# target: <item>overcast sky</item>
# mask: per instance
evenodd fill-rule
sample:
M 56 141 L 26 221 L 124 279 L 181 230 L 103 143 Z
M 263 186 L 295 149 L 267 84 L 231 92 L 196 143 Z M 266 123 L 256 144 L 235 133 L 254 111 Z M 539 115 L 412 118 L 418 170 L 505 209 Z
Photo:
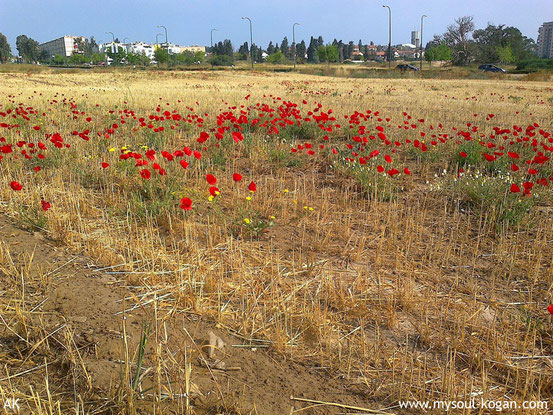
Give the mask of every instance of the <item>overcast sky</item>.
M 296 22 L 302 24 L 296 30 L 297 41 L 304 39 L 308 42 L 311 35 L 322 35 L 325 42 L 330 42 L 335 38 L 345 41 L 362 39 L 363 43 L 388 44 L 388 15 L 383 3 L 392 7 L 392 44 L 409 43 L 411 30 L 419 29 L 421 15 L 425 14 L 423 42 L 430 40 L 434 34 L 442 33 L 459 16 L 472 15 L 477 28 L 485 27 L 488 22 L 518 27 L 524 35 L 536 40 L 538 27 L 545 21 L 553 21 L 553 0 L 377 0 L 278 0 L 274 1 L 260 0 L 136 0 L 93 1 L 85 0 L 0 0 L 0 32 L 6 35 L 15 54 L 15 38 L 22 33 L 42 43 L 66 35 L 94 36 L 98 41 L 108 41 L 112 39 L 105 31 L 112 31 L 121 41 L 125 38 L 153 43 L 157 33 L 165 33 L 156 25 L 165 25 L 168 30 L 168 41 L 182 45 L 210 45 L 210 29 L 217 28 L 219 32 L 214 32 L 214 42 L 228 37 L 236 48 L 245 41 L 249 41 L 249 25 L 241 16 L 252 18 L 254 43 L 266 47 L 269 41 L 280 42 L 285 35 L 292 42 L 292 24 Z

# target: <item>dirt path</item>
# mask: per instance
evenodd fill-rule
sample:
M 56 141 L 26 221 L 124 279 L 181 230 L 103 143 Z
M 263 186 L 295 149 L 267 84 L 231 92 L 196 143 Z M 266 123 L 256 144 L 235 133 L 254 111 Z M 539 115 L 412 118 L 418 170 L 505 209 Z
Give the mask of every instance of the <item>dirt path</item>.
M 0 242 L 1 252 L 0 281 L 3 287 L 0 291 L 0 363 L 4 369 L 0 379 L 0 387 L 4 398 L 16 398 L 24 413 L 43 413 L 41 407 L 59 408 L 62 413 L 75 412 L 74 407 L 85 408 L 86 413 L 116 413 L 133 406 L 139 413 L 151 413 L 156 405 L 164 413 L 185 413 L 187 387 L 186 374 L 187 361 L 191 370 L 188 385 L 190 401 L 195 413 L 234 413 L 289 414 L 292 407 L 299 409 L 306 404 L 291 401 L 289 396 L 374 408 L 379 407 L 342 380 L 329 377 L 324 368 L 309 367 L 289 361 L 267 348 L 245 346 L 242 339 L 217 326 L 211 321 L 199 315 L 177 313 L 156 317 L 154 303 L 123 313 L 124 307 L 128 310 L 135 306 L 137 298 L 121 279 L 100 270 L 85 257 L 72 255 L 39 233 L 31 233 L 17 227 L 5 217 L 0 217 Z M 120 386 L 131 383 L 137 369 L 139 343 L 147 321 L 152 321 L 134 399 L 128 399 L 130 388 Z M 323 414 L 344 413 L 342 408 L 319 406 L 301 413 Z M 212 341 L 222 347 L 210 355 L 210 331 Z M 123 329 L 127 335 L 127 342 L 123 337 Z

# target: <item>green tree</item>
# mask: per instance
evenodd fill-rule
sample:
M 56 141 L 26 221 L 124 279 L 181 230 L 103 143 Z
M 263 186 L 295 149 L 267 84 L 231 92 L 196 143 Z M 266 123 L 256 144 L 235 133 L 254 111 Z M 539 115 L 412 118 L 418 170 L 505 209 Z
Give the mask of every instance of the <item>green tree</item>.
M 452 52 L 450 48 L 446 45 L 445 41 L 443 41 L 437 45 L 433 44 L 432 46 L 427 46 L 424 57 L 425 57 L 425 60 L 431 63 L 433 61 L 448 61 L 452 59 Z
M 169 55 L 167 49 L 160 47 L 155 50 L 154 55 L 155 59 L 159 64 L 163 64 L 168 62 L 169 60 Z
M 497 55 L 500 63 L 513 63 L 517 60 L 516 59 L 513 53 L 510 45 L 509 44 L 505 46 L 498 46 L 496 49 Z
M 320 60 L 329 64 L 331 63 L 329 62 L 336 62 L 338 59 L 339 55 L 337 46 L 333 45 L 328 45 L 324 46 L 324 45 L 318 47 L 317 52 L 318 55 Z
M 7 40 L 6 36 L 1 33 L 0 34 L 0 63 L 6 63 L 9 58 L 10 58 L 11 54 L 11 48 Z
M 530 58 L 535 54 L 536 46 L 533 40 L 522 35 L 519 29 L 512 27 L 507 27 L 504 25 L 496 25 L 489 24 L 486 28 L 473 31 L 476 48 L 476 60 L 483 63 L 488 62 L 500 62 L 507 63 L 519 61 Z M 511 57 L 505 55 L 510 48 Z M 501 59 L 499 55 L 500 50 L 503 55 Z M 506 57 L 510 61 L 504 61 Z
M 57 54 L 53 57 L 52 61 L 54 64 L 59 65 L 66 65 L 67 63 L 67 59 L 66 57 L 59 54 Z
M 84 54 L 89 58 L 94 55 L 94 54 L 99 52 L 99 48 L 97 43 L 94 37 L 92 36 L 91 35 L 90 40 L 86 39 L 85 40 Z
M 239 47 L 238 52 L 238 59 L 241 60 L 247 60 L 250 50 L 249 52 L 249 47 L 248 42 L 244 42 L 244 44 Z
M 90 58 L 91 62 L 94 64 L 98 64 L 101 62 L 105 62 L 106 60 L 106 56 L 108 56 L 104 53 L 94 53 Z M 146 58 L 149 60 L 147 57 Z
M 276 51 L 267 57 L 267 62 L 269 63 L 276 64 L 280 64 L 284 62 L 285 57 L 281 50 L 280 49 L 276 49 Z
M 201 51 L 197 51 L 194 55 L 194 62 L 196 62 L 200 63 L 204 62 L 205 58 L 205 53 Z
M 76 65 L 81 65 L 88 61 L 87 60 L 86 56 L 83 54 L 78 53 L 74 53 L 74 54 L 70 56 L 69 61 L 71 64 Z
M 233 65 L 233 59 L 231 56 L 227 55 L 215 55 L 212 59 L 212 64 L 215 66 L 229 66 Z
M 16 47 L 20 56 L 27 62 L 31 63 L 39 61 L 40 53 L 39 45 L 37 41 L 24 35 L 19 35 L 16 39 Z
M 263 50 L 259 47 L 258 47 L 254 44 L 252 44 L 251 51 L 252 56 L 254 57 L 254 61 L 256 62 L 260 62 L 263 60 L 262 53 L 263 55 Z
M 309 46 L 306 51 L 307 55 L 307 61 L 310 63 L 319 63 L 319 57 L 317 53 L 318 43 L 317 39 L 314 39 L 314 37 L 311 37 Z
M 288 58 L 290 56 L 289 43 L 287 37 L 285 36 L 281 43 L 280 48 L 281 51 L 284 56 L 284 57 Z
M 112 59 L 112 65 L 119 65 L 123 63 L 125 58 L 126 58 L 126 52 L 124 48 L 119 46 L 116 46 L 116 51 L 112 53 L 112 49 L 108 50 L 106 54 Z
M 301 42 L 296 45 L 296 51 L 297 61 L 298 63 L 302 63 L 305 61 L 306 49 L 306 45 L 304 40 L 301 41 Z

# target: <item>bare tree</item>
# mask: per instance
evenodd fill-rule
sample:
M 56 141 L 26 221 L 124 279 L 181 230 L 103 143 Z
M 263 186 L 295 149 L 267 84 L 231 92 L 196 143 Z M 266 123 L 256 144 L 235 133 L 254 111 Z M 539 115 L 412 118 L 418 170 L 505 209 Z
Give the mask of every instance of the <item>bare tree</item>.
M 470 54 L 469 45 L 472 41 L 469 38 L 469 34 L 474 31 L 475 27 L 472 16 L 465 16 L 456 19 L 454 24 L 449 25 L 446 32 L 444 33 L 443 37 L 446 43 L 453 51 L 453 63 L 462 65 L 467 64 L 470 60 Z

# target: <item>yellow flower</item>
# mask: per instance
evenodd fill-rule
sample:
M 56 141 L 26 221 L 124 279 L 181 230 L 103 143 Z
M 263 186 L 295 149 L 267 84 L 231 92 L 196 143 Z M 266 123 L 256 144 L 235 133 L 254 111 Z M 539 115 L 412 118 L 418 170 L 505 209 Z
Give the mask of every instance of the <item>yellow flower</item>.
M 115 150 L 115 148 L 111 148 L 110 147 L 109 152 L 114 152 Z
M 214 199 L 214 196 L 210 195 L 208 198 L 208 199 L 211 203 Z
M 284 189 L 284 193 L 289 193 L 289 190 L 288 189 Z
M 306 206 L 304 206 L 304 209 L 307 210 L 309 208 Z
M 250 219 L 246 218 L 245 217 L 244 221 L 246 224 L 250 224 L 251 223 Z
M 270 216 L 270 219 L 274 220 L 275 218 L 276 220 L 275 216 Z
M 315 209 L 313 207 L 309 207 L 309 211 L 313 211 Z
M 253 199 L 249 196 L 245 198 L 247 199 L 246 200 L 250 201 Z

